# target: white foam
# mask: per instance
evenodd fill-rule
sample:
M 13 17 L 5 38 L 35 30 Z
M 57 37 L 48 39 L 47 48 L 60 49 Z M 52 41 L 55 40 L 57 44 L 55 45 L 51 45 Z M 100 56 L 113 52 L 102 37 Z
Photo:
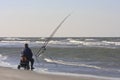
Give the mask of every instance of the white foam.
M 4 61 L 7 59 L 7 56 L 2 56 L 4 55 L 0 54 L 0 66 L 2 66 L 7 67 L 11 65 L 7 62 Z
M 8 37 L 4 38 L 4 40 L 23 40 L 23 39 L 15 37 Z
M 0 61 L 8 59 L 7 58 L 7 56 L 2 56 L 4 55 L 0 54 Z
M 102 69 L 102 68 L 97 66 L 85 64 L 82 64 L 78 63 L 80 64 L 73 62 L 67 62 L 60 60 L 54 60 L 46 58 L 43 59 L 47 62 L 54 63 L 56 63 L 65 65 L 78 66 L 86 67 L 98 69 Z
M 55 47 L 53 46 L 58 47 L 74 47 L 72 46 L 76 47 L 74 46 L 80 47 L 84 46 L 91 47 L 112 47 L 110 46 L 115 47 L 120 46 L 120 42 L 118 41 L 104 41 L 106 40 L 101 41 L 96 39 L 88 39 L 82 40 L 78 39 L 68 38 L 69 39 L 61 40 L 52 40 L 50 41 L 48 46 Z M 23 45 L 23 43 L 28 43 L 33 45 L 31 46 L 40 46 L 38 47 L 42 46 L 37 44 L 43 44 L 44 43 L 43 39 L 42 41 L 37 40 L 39 41 L 33 41 L 29 40 L 25 39 L 27 40 L 23 39 L 23 40 L 19 38 L 5 38 L 4 40 L 0 41 L 0 47 L 10 47 L 8 46 L 13 47 L 22 47 Z

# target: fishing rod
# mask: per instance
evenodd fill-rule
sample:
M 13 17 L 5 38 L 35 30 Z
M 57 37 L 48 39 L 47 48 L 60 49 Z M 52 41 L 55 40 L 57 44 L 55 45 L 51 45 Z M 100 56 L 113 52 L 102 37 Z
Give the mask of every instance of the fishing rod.
M 42 46 L 35 55 L 37 57 L 39 57 L 43 52 L 44 54 L 44 50 L 45 51 L 47 46 L 49 42 L 53 37 L 57 31 L 61 26 L 67 19 L 71 14 L 68 14 L 61 22 L 54 30 L 50 36 L 45 40 L 43 45 Z

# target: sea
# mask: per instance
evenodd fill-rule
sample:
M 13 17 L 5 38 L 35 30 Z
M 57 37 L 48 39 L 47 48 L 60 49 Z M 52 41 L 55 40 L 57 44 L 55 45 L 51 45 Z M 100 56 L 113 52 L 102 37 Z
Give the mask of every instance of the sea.
M 94 76 L 105 77 L 113 79 L 117 79 L 120 80 L 120 37 L 53 37 L 49 42 L 46 47 L 46 49 L 44 53 L 43 53 L 39 56 L 38 57 L 34 56 L 33 57 L 35 61 L 34 65 L 35 69 L 35 70 L 32 71 L 45 72 L 52 72 L 69 74 L 78 75 L 89 75 Z M 28 43 L 34 55 L 38 54 L 37 53 L 43 45 L 47 37 L 0 37 L 0 66 L 6 67 L 10 67 L 16 69 L 20 62 L 20 55 L 22 51 L 24 48 L 24 44 L 27 43 Z

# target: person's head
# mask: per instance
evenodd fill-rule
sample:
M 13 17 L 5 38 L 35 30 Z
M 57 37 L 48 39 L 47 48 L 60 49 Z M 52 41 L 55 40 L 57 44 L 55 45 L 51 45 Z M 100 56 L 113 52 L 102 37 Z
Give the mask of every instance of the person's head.
M 26 42 L 25 44 L 25 48 L 28 48 L 28 44 Z

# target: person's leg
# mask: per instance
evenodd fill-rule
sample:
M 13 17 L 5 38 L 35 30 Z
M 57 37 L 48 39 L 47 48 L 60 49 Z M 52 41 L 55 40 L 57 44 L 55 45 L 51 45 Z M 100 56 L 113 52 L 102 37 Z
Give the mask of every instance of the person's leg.
M 33 64 L 34 66 L 34 59 L 33 58 L 30 60 L 31 64 L 31 69 L 34 69 Z

